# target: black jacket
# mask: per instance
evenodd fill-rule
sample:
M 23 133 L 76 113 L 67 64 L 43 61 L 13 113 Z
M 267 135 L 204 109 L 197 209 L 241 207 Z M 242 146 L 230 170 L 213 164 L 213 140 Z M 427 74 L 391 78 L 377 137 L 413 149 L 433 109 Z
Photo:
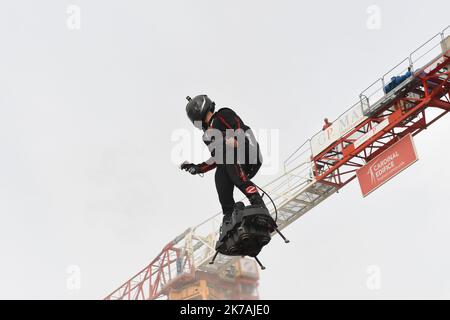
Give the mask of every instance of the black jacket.
M 230 150 L 231 146 L 225 144 L 225 140 L 234 139 L 234 162 L 238 162 L 243 165 L 246 165 L 255 162 L 262 163 L 262 158 L 259 151 L 259 146 L 251 130 L 233 110 L 229 108 L 222 108 L 212 115 L 210 126 L 204 133 L 203 140 L 210 150 L 212 158 L 200 164 L 201 171 L 206 172 L 213 169 L 218 165 L 225 163 L 227 150 Z M 222 133 L 223 142 L 222 146 L 215 143 L 214 133 L 218 131 Z M 241 158 L 238 159 L 239 149 L 244 147 L 245 159 Z M 250 158 L 253 154 L 257 155 L 258 159 L 255 158 L 251 163 Z M 238 144 L 239 141 L 246 141 L 244 146 Z

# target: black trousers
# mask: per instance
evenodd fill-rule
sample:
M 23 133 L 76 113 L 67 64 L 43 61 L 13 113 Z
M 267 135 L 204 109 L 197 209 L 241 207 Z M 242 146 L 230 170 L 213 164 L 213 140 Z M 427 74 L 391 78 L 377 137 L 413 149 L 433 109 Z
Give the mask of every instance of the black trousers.
M 252 204 L 260 203 L 262 200 L 257 188 L 250 180 L 257 172 L 261 166 L 261 164 L 242 165 L 238 164 L 221 164 L 217 166 L 215 174 L 215 182 L 218 195 L 224 215 L 228 216 L 233 212 L 235 203 L 233 195 L 234 187 L 236 187 L 249 199 Z

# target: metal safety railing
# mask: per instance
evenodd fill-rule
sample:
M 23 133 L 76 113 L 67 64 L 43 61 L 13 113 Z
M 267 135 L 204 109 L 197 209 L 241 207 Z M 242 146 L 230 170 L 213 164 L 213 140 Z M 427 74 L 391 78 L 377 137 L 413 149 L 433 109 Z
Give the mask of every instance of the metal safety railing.
M 405 86 L 414 78 L 410 77 L 398 85 L 390 92 L 386 93 L 385 88 L 392 80 L 392 78 L 404 75 L 410 69 L 412 74 L 421 69 L 419 68 L 441 55 L 443 51 L 441 47 L 442 41 L 450 35 L 450 26 L 448 26 L 440 32 L 436 34 L 413 51 L 405 58 L 377 79 L 361 92 L 356 103 L 351 106 L 335 119 L 332 123 L 334 123 L 351 110 L 356 107 L 361 108 L 362 114 L 367 115 L 376 110 L 376 107 L 394 96 L 396 92 Z M 286 166 L 299 156 L 299 150 L 305 146 L 305 144 L 309 144 L 309 150 L 312 150 L 311 141 L 317 136 L 323 133 L 321 129 L 291 154 L 285 161 L 285 172 Z M 338 139 L 343 137 L 349 130 L 339 135 Z M 310 155 L 312 161 L 312 151 Z
M 368 103 L 368 109 L 370 112 L 371 108 L 389 94 L 385 92 L 385 88 L 393 79 L 391 78 L 405 75 L 410 67 L 411 74 L 420 69 L 415 66 L 422 66 L 442 53 L 441 42 L 447 37 L 450 30 L 450 25 L 440 32 L 436 34 L 413 51 L 405 58 L 363 90 L 360 95 L 360 100 L 366 100 Z M 397 86 L 396 89 L 399 89 L 409 83 L 406 81 Z

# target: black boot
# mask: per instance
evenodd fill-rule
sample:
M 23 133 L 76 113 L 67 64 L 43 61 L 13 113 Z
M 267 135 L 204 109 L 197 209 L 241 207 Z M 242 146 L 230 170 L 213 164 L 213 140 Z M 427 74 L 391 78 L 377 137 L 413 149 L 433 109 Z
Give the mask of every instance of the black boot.
M 245 207 L 244 203 L 239 201 L 240 202 L 235 203 L 235 207 L 234 205 L 235 210 L 244 210 L 245 208 Z
M 231 223 L 232 217 L 232 213 L 224 213 L 223 216 L 222 223 L 220 227 L 220 232 L 219 239 L 222 239 L 223 235 L 224 226 L 230 223 Z
M 249 199 L 251 205 L 255 205 L 266 208 L 266 206 L 262 198 L 259 194 L 253 194 Z
M 232 218 L 232 214 L 230 213 L 226 213 L 228 214 L 223 214 L 222 224 L 229 223 L 230 223 Z

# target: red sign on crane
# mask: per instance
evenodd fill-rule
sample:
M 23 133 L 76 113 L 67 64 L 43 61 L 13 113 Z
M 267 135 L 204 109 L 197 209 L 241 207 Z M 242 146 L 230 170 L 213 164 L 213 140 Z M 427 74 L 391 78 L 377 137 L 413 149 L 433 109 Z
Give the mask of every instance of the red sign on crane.
M 357 175 L 362 192 L 364 197 L 370 193 L 418 160 L 413 140 L 412 135 L 408 134 L 362 167 L 357 171 Z

